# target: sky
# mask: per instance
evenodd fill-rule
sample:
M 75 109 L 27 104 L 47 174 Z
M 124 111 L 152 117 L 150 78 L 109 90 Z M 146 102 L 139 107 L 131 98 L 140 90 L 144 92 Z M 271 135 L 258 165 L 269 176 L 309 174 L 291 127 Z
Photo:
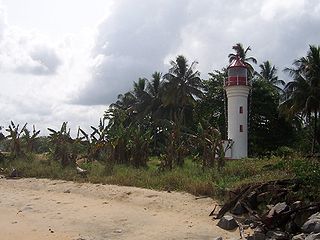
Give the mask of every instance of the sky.
M 92 125 L 96 126 L 109 104 L 116 100 L 118 94 L 126 92 L 132 88 L 133 81 L 137 81 L 139 77 L 150 78 L 154 71 L 166 72 L 170 68 L 169 61 L 181 54 L 191 61 L 199 61 L 197 66 L 202 78 L 207 78 L 207 74 L 228 64 L 228 54 L 232 52 L 232 46 L 239 42 L 245 46 L 250 46 L 252 50 L 249 55 L 254 56 L 261 63 L 269 59 L 278 69 L 280 77 L 288 81 L 288 77 L 281 71 L 286 67 L 290 67 L 294 59 L 306 55 L 309 45 L 320 45 L 320 0 L 262 0 L 258 1 L 246 0 L 128 0 L 27 0 L 0 0 L 0 126 L 8 126 L 11 120 L 22 125 L 27 122 L 30 129 L 34 125 L 42 131 L 42 135 L 48 134 L 47 127 L 58 129 L 65 120 L 74 133 L 80 125 L 84 129 L 88 129 Z

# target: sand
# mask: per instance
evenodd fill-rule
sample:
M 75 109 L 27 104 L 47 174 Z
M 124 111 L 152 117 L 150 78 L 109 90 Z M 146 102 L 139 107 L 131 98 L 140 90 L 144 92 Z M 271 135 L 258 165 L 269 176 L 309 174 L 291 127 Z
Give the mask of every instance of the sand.
M 190 194 L 173 192 L 169 193 L 131 187 L 84 183 L 77 183 L 64 181 L 41 179 L 26 179 L 12 180 L 0 179 L 0 240 L 15 240 L 19 239 L 30 240 L 85 240 L 120 239 L 212 239 L 221 235 L 224 239 L 239 238 L 239 233 L 225 231 L 217 227 L 215 222 L 208 215 L 216 202 L 209 198 L 197 199 Z

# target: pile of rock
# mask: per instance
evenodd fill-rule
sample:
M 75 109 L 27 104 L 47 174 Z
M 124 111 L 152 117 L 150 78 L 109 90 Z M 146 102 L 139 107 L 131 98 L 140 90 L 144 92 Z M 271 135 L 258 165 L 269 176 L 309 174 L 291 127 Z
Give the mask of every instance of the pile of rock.
M 316 239 L 320 239 L 320 202 L 307 203 L 295 200 L 295 192 L 299 186 L 298 182 L 294 180 L 284 180 L 280 181 L 275 181 L 259 185 L 252 186 L 248 186 L 242 189 L 238 190 L 234 197 L 221 208 L 219 212 L 215 214 L 214 211 L 209 215 L 215 215 L 215 218 L 220 220 L 217 225 L 222 228 L 227 230 L 231 230 L 239 227 L 240 231 L 240 237 L 253 240 L 258 239 L 296 239 L 294 240 L 306 239 L 311 240 Z

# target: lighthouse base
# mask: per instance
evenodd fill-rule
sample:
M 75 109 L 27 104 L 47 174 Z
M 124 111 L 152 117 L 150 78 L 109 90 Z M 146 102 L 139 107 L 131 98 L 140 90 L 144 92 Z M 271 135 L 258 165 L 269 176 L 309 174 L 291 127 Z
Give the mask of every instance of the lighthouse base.
M 234 148 L 238 146 L 235 146 L 235 142 L 233 140 L 229 139 L 230 140 L 223 140 L 223 147 L 226 159 L 237 159 L 246 158 L 247 156 L 246 154 L 242 155 L 240 155 L 236 153 Z

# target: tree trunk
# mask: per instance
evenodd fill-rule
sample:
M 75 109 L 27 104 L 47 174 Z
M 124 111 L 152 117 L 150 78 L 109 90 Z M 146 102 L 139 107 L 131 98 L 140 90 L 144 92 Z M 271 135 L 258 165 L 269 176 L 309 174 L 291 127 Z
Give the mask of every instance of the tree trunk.
M 317 109 L 315 109 L 314 114 L 314 127 L 313 136 L 312 151 L 312 156 L 315 152 L 316 146 L 317 130 Z

